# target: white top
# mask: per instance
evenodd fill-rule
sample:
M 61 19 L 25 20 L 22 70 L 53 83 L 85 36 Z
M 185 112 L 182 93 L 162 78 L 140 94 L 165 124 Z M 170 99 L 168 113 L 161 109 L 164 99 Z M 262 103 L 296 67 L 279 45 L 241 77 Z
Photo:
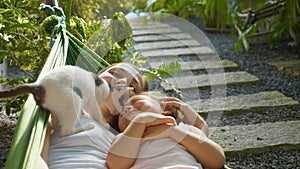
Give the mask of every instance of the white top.
M 171 139 L 167 138 L 164 139 L 148 140 L 143 141 L 140 147 L 139 153 L 138 156 L 139 157 L 136 161 L 134 165 L 131 169 L 187 169 L 202 169 L 202 167 L 200 163 L 198 163 L 196 159 L 182 146 Z M 185 128 L 187 124 L 180 123 L 179 126 Z
M 92 129 L 88 130 L 77 133 L 64 137 L 60 137 L 60 130 L 56 130 L 50 137 L 50 145 L 48 157 L 48 165 L 50 169 L 60 169 L 64 168 L 71 169 L 85 168 L 94 169 L 98 169 L 107 168 L 105 164 L 106 157 L 109 149 L 115 136 L 113 133 L 92 119 L 81 115 L 77 124 L 78 125 L 94 124 L 96 126 Z

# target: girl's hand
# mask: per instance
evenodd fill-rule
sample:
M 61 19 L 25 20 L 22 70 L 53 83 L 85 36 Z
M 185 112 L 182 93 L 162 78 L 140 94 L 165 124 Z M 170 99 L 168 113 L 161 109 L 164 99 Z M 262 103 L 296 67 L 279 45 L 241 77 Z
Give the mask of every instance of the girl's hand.
M 185 103 L 179 99 L 174 97 L 166 97 L 160 100 L 161 104 L 161 105 L 165 107 L 166 110 L 172 110 L 172 112 L 175 117 L 179 116 L 178 115 L 174 115 L 174 110 L 171 109 L 175 109 L 181 112 L 184 117 L 184 121 L 189 124 L 193 124 L 196 120 L 198 115 L 195 111 L 189 104 Z M 166 111 L 164 115 L 170 115 L 170 111 Z
M 154 126 L 162 124 L 176 125 L 176 122 L 174 118 L 170 116 L 166 116 L 161 114 L 146 112 L 144 112 L 139 114 L 135 117 L 134 117 L 132 121 L 136 123 L 141 123 L 146 124 L 146 127 Z
M 189 124 L 196 127 L 200 129 L 208 136 L 208 126 L 204 119 L 188 104 L 183 102 L 177 98 L 171 97 L 166 97 L 161 99 L 161 105 L 166 107 L 164 108 L 167 109 L 172 109 L 172 107 L 175 108 L 180 111 L 183 117 L 181 117 L 177 116 L 177 120 L 178 118 L 180 122 L 181 121 L 187 124 Z

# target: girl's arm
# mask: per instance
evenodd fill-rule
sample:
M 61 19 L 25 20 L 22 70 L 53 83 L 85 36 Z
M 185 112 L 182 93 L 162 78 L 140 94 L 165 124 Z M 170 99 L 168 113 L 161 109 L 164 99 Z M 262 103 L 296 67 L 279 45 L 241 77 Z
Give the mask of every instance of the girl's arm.
M 159 114 L 153 113 L 141 113 L 135 117 L 124 131 L 123 133 L 118 135 L 112 144 L 107 156 L 106 163 L 108 168 L 112 169 L 116 168 L 117 169 L 130 168 L 135 162 L 138 155 L 140 144 L 146 128 L 150 126 L 154 126 L 167 123 L 175 125 L 176 124 L 175 120 L 171 117 L 165 116 Z
M 180 126 L 174 126 L 170 131 L 170 137 L 183 146 L 196 158 L 199 163 L 208 168 L 221 168 L 224 166 L 225 162 L 225 155 L 223 150 L 220 145 L 209 139 L 203 131 L 198 128 L 195 127 L 190 125 L 187 125 L 183 127 L 179 125 Z
M 146 124 L 133 122 L 129 124 L 129 125 L 125 130 L 124 132 L 116 136 L 116 138 L 112 144 L 107 156 L 106 161 L 107 167 L 110 169 L 127 169 L 131 167 L 135 162 L 138 154 L 140 144 L 143 133 L 146 127 Z
M 170 138 L 185 147 L 190 154 L 194 156 L 199 163 L 208 168 L 223 168 L 225 161 L 225 156 L 222 148 L 216 143 L 209 139 L 203 131 L 193 126 L 181 123 L 177 126 L 163 125 L 159 125 L 147 127 L 144 133 L 144 138 L 153 139 Z

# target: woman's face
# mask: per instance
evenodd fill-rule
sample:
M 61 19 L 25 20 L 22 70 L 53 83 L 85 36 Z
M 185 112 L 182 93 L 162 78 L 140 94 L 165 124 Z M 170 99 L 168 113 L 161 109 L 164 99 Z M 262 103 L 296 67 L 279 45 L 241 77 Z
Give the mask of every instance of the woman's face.
M 107 81 L 111 86 L 115 86 L 118 84 L 123 84 L 130 88 L 127 88 L 121 95 L 117 95 L 121 93 L 112 92 L 111 96 L 110 97 L 107 101 L 108 102 L 113 102 L 108 104 L 111 106 L 113 106 L 118 110 L 116 111 L 120 111 L 121 107 L 121 106 L 125 106 L 122 104 L 127 101 L 128 98 L 134 95 L 143 91 L 147 90 L 148 87 L 147 82 L 142 76 L 136 69 L 136 68 L 129 64 L 123 63 L 118 63 L 108 68 L 103 70 L 99 75 L 99 77 L 100 77 Z M 110 112 L 112 113 L 117 114 L 117 112 Z
M 104 79 L 109 83 L 112 85 L 121 84 L 126 84 L 130 87 L 132 87 L 134 88 L 133 92 L 135 93 L 133 94 L 139 93 L 148 89 L 148 85 L 147 82 L 143 76 L 139 73 L 137 69 L 130 64 L 124 63 L 118 63 L 106 69 L 99 74 L 99 78 L 100 77 Z

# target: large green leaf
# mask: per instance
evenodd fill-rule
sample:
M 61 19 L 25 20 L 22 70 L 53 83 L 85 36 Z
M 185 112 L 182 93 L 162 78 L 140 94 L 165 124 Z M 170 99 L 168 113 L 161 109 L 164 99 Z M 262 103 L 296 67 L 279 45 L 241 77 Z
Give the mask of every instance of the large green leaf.
M 168 63 L 166 62 L 160 65 L 158 71 L 163 77 L 166 76 L 172 76 L 177 74 L 181 72 L 182 72 L 181 65 L 178 61 L 177 59 L 176 61 L 168 62 Z

